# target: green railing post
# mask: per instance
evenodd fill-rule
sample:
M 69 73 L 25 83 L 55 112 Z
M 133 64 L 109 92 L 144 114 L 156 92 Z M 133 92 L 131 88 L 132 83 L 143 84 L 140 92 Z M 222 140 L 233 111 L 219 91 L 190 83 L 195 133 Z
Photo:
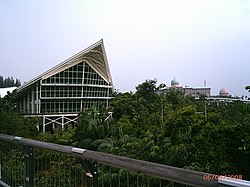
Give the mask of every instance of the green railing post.
M 87 187 L 98 187 L 98 176 L 97 163 L 92 161 L 77 157 L 77 159 L 80 163 L 84 169 L 86 173 L 86 183 Z
M 93 162 L 93 174 L 92 172 L 93 178 L 93 187 L 98 187 L 98 174 L 97 163 Z
M 31 147 L 24 146 L 25 162 L 26 167 L 25 176 L 25 187 L 34 187 L 34 175 L 35 171 L 34 164 L 34 159 L 33 148 Z
M 175 186 L 174 182 L 170 181 L 169 183 L 170 187 L 174 187 Z

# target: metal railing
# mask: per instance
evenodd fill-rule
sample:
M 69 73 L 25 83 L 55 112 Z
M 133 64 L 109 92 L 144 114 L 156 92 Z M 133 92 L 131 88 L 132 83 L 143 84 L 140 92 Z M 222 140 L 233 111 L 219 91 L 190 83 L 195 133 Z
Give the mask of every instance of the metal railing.
M 27 187 L 40 186 L 75 186 L 79 187 L 86 186 L 94 187 L 99 186 L 127 186 L 125 187 L 134 186 L 189 186 L 216 187 L 217 186 L 250 186 L 250 182 L 243 180 L 234 180 L 221 177 L 217 177 L 212 178 L 213 174 L 206 173 L 174 167 L 159 164 L 130 158 L 119 156 L 68 146 L 45 142 L 10 135 L 0 134 L 0 181 L 0 185 L 5 186 L 23 186 Z M 101 170 L 97 168 L 102 168 Z

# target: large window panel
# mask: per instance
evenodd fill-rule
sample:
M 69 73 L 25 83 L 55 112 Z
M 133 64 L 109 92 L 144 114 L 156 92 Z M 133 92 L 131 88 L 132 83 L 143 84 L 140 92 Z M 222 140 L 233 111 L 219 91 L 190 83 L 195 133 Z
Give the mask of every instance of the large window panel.
M 48 78 L 43 80 L 42 83 L 51 84 L 81 84 L 82 80 L 83 72 L 83 63 L 85 62 L 82 62 L 78 64 L 65 70 L 54 75 Z
M 86 63 L 85 62 L 84 73 L 84 84 L 88 84 L 101 85 L 108 85 L 108 83 L 96 72 Z

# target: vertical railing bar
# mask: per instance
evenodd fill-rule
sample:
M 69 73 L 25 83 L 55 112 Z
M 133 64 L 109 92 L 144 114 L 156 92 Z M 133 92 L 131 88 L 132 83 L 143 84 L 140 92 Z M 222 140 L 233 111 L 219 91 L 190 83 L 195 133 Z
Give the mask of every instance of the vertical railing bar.
M 48 172 L 49 176 L 47 177 L 49 177 L 49 181 L 50 187 L 52 187 L 52 174 Z M 49 169 L 51 166 L 51 161 L 52 163 L 51 158 L 52 153 L 50 151 L 49 156 Z
M 33 172 L 33 187 L 35 187 L 35 173 L 36 175 L 35 168 L 35 152 L 34 148 L 31 149 L 33 149 L 32 153 L 33 159 L 33 166 L 32 164 L 33 170 L 32 168 Z
M 7 159 L 6 161 L 7 155 L 7 145 L 6 147 L 7 142 L 4 142 L 4 147 L 5 161 L 5 169 L 4 167 L 5 171 L 5 176 L 4 174 L 5 179 L 4 182 L 7 183 L 8 183 L 7 172 L 8 172 L 8 168 L 6 167 L 6 163 Z
M 39 187 L 39 157 L 38 157 L 38 154 L 36 154 L 36 159 L 35 159 L 36 164 L 35 164 L 36 165 L 36 169 L 35 169 L 36 171 L 35 172 L 36 175 L 35 175 L 36 177 L 35 177 L 35 181 L 37 181 L 37 184 L 36 185 L 37 185 L 37 187 Z M 37 152 L 36 152 L 37 153 Z
M 17 179 L 18 181 L 18 175 L 17 177 L 18 171 L 17 173 L 18 169 L 18 164 L 19 154 L 19 150 L 17 145 L 15 145 L 16 154 L 15 159 L 15 168 L 14 173 L 15 175 L 14 186 L 18 186 Z
M 127 187 L 129 187 L 129 180 L 128 171 L 126 172 L 127 174 Z
M 49 186 L 52 187 L 53 187 L 53 174 L 50 170 L 48 177 L 49 177 Z M 53 153 L 50 152 L 49 157 L 49 171 L 52 166 L 52 158 L 51 158 Z
M 2 159 L 3 161 L 2 156 L 2 152 L 0 151 L 1 155 L 0 153 L 0 181 L 2 178 Z M 2 149 L 2 143 L 1 145 L 2 141 L 0 141 L 0 150 L 3 150 Z
M 7 148 L 6 143 L 6 141 L 4 144 L 4 150 L 5 158 L 4 171 L 4 182 L 7 183 L 8 183 L 7 172 L 8 172 L 7 170 L 8 168 L 7 169 L 6 164 L 7 158 L 6 160 L 7 156 L 7 152 L 6 154 L 7 150 L 6 146 Z
M 34 184 L 36 187 L 40 187 L 37 185 L 38 177 L 38 171 L 39 171 L 37 167 L 38 167 L 37 160 L 38 156 L 37 158 L 37 151 L 38 150 L 34 151 L 34 155 L 35 165 L 35 177 Z
M 36 170 L 37 176 L 37 186 L 40 187 L 41 182 L 40 184 L 40 178 L 41 172 L 40 171 L 42 170 L 41 167 L 40 159 L 41 161 L 40 156 L 38 151 L 40 150 L 38 150 L 36 151 L 37 155 L 37 172 Z
M 87 175 L 86 178 L 87 187 L 91 187 L 90 184 L 90 179 Z
M 5 153 L 1 152 L 1 162 L 2 166 L 1 164 L 2 168 L 1 175 L 1 180 L 3 180 L 3 179 L 4 169 L 3 171 L 4 167 L 3 169 L 4 163 L 4 154 Z M 1 141 L 1 150 L 5 150 L 4 149 L 3 143 L 5 142 Z
M 0 151 L 1 155 L 0 155 L 0 180 L 2 180 L 2 152 Z M 1 141 L 0 141 L 0 146 L 1 146 Z M 1 151 L 2 149 L 0 149 Z M 1 148 L 1 147 L 0 148 Z
M 84 182 L 83 179 L 84 172 L 82 168 L 80 178 L 80 182 L 81 186 L 82 186 Z
M 16 174 L 16 186 L 20 186 L 19 183 L 19 173 L 18 160 L 17 161 L 17 165 L 16 169 L 17 167 Z M 19 151 L 19 150 L 18 149 L 18 151 Z
M 9 176 L 10 182 L 9 180 L 9 185 L 12 186 L 12 170 L 10 168 L 14 167 L 12 166 L 12 162 L 9 167 L 9 174 L 10 178 Z M 13 155 L 12 148 L 13 144 L 11 142 L 9 148 L 10 146 L 10 154 L 11 152 L 10 157 L 10 159 Z
M 63 175 L 64 181 L 64 187 L 65 187 L 66 181 L 66 167 L 65 160 L 67 160 L 65 155 L 64 157 L 63 155 L 64 160 L 63 158 L 64 162 L 63 164 L 64 170 L 64 177 Z
M 42 158 L 40 157 L 39 156 L 37 160 L 38 164 L 38 172 L 39 174 L 37 178 L 38 178 L 37 185 L 38 183 L 38 187 L 40 187 L 41 181 L 40 183 L 41 179 L 42 175 L 41 176 L 42 170 Z M 40 150 L 40 154 L 42 155 L 43 154 Z
M 6 155 L 5 160 L 5 170 L 6 174 L 5 172 L 5 178 L 6 178 L 4 182 L 6 182 L 8 184 L 9 183 L 7 175 L 8 175 L 8 169 L 6 165 L 7 151 L 7 147 L 5 144 L 4 151 L 5 149 L 4 153 L 5 151 L 5 157 Z M 4 143 L 6 144 L 6 142 Z
M 66 179 L 68 186 L 71 186 L 72 184 L 72 180 L 70 176 L 70 174 L 71 164 L 70 165 L 68 164 L 66 165 L 67 171 L 66 176 L 67 178 Z M 69 160 L 67 159 L 69 159 L 67 155 L 66 163 L 70 162 L 71 163 L 71 159 Z
M 68 176 L 69 178 L 68 174 L 67 161 L 68 161 L 67 157 L 69 156 L 64 156 L 64 170 L 65 168 L 64 175 L 65 175 L 64 180 L 64 187 L 65 185 L 68 186 L 71 184 L 67 182 L 69 182 L 69 180 Z
M 112 177 L 111 166 L 109 167 L 110 173 L 110 187 L 112 187 Z
M 118 170 L 118 187 L 120 187 L 121 183 L 120 185 L 120 175 Z
M 11 178 L 10 177 L 8 177 L 8 183 L 7 184 L 10 184 L 11 183 Z M 10 176 L 10 169 L 8 165 L 8 176 Z M 11 147 L 8 145 L 8 147 Z M 10 155 L 7 156 L 10 157 Z M 10 144 L 10 143 L 9 143 Z
M 139 187 L 139 172 L 137 172 L 137 187 Z
M 93 169 L 92 173 L 93 171 L 93 187 L 98 187 L 98 180 L 99 176 L 97 175 L 99 175 L 98 171 L 98 167 L 96 162 L 92 162 Z
M 3 171 L 4 167 L 3 169 L 4 163 L 4 154 L 2 151 L 1 156 L 1 165 L 2 163 L 1 167 L 2 165 L 1 170 L 1 180 L 3 180 L 4 170 Z M 4 149 L 3 143 L 5 142 L 1 141 L 1 150 L 5 150 Z
M 13 186 L 13 171 L 14 170 L 10 169 L 10 186 Z M 11 153 L 10 158 L 14 158 L 12 157 L 15 156 L 12 150 L 13 150 L 13 143 L 10 143 L 10 151 Z M 11 162 L 10 168 L 13 168 L 13 163 Z
M 14 182 L 14 186 L 17 186 L 17 168 L 18 170 L 17 164 L 18 152 L 18 148 L 19 147 L 15 146 L 16 153 L 15 160 L 15 166 L 14 175 L 15 177 Z
M 12 170 L 10 168 L 12 168 L 12 162 L 9 166 L 9 182 L 8 184 L 11 186 L 12 186 Z M 10 152 L 9 158 L 11 158 L 13 153 L 12 152 L 12 143 L 10 143 L 9 146 L 10 149 L 9 154 Z
M 59 186 L 61 186 L 61 178 L 65 178 L 65 166 L 64 168 L 65 163 L 62 164 L 60 161 L 59 162 L 58 165 L 59 163 L 59 167 L 60 169 L 63 165 L 63 170 L 62 171 L 63 173 L 61 177 L 61 173 L 57 172 Z M 60 156 L 59 155 L 59 160 L 60 160 L 61 160 Z M 64 183 L 64 187 L 65 187 L 65 181 Z
M 30 187 L 34 187 L 34 161 L 33 148 L 31 147 L 24 147 L 25 151 L 25 155 L 26 171 L 26 184 Z
M 50 161 L 51 157 L 51 152 L 46 153 L 47 156 L 46 159 L 47 166 L 46 171 L 46 185 L 49 185 L 51 180 L 51 176 L 50 178 L 51 174 L 50 171 L 51 159 Z
M 76 167 L 74 165 L 74 187 L 76 187 Z
M 19 150 L 20 148 L 20 153 L 22 156 L 21 155 L 21 160 L 22 164 L 21 169 L 19 175 L 20 173 L 21 181 L 20 182 L 22 186 L 25 186 L 25 156 L 23 150 L 24 152 L 23 148 L 24 147 L 20 145 Z
M 55 186 L 55 182 L 54 184 L 55 181 L 54 174 L 55 173 L 51 172 L 50 173 L 49 178 L 51 186 Z M 50 168 L 54 167 L 53 166 L 52 162 L 53 164 L 53 159 L 52 158 L 54 157 L 50 157 L 49 164 L 50 162 L 49 167 L 50 165 L 49 170 L 50 171 Z
M 47 181 L 48 183 L 48 173 L 46 167 L 47 169 L 47 164 L 48 160 L 47 162 L 48 156 L 49 155 L 45 156 L 44 158 L 41 158 L 41 167 L 42 173 L 46 173 L 45 174 L 44 178 L 45 176 L 44 180 L 45 186 L 48 186 Z M 43 154 L 42 152 L 41 154 Z
M 1 174 L 1 178 L 2 182 L 6 183 L 5 176 L 5 162 L 6 164 L 5 160 L 6 156 L 5 155 L 5 150 L 6 152 L 5 148 L 5 144 L 6 142 L 5 141 L 1 141 L 1 148 L 2 152 L 1 155 L 1 159 L 2 163 L 1 161 L 2 166 L 1 164 L 2 168 L 1 166 L 2 171 Z
M 57 180 L 56 175 L 57 177 L 57 172 L 54 172 L 53 175 L 54 182 L 54 186 L 57 187 L 56 184 Z M 58 163 L 56 159 L 55 161 L 52 162 L 57 162 L 53 165 L 58 165 L 56 164 Z M 59 158 L 59 154 L 57 152 L 58 160 L 61 159 Z M 60 164 L 60 163 L 59 162 L 59 164 Z
M 51 178 L 52 176 L 52 182 L 53 184 L 51 185 L 55 187 L 56 186 L 55 181 L 56 181 L 55 174 L 56 173 L 52 173 Z
M 2 149 L 3 147 L 2 159 L 1 158 L 2 162 L 2 174 L 1 179 L 3 182 L 7 182 L 5 180 L 5 159 L 4 155 L 5 157 L 4 148 L 5 150 L 4 146 L 3 144 L 3 146 Z M 3 141 L 3 143 L 4 143 L 4 142 Z

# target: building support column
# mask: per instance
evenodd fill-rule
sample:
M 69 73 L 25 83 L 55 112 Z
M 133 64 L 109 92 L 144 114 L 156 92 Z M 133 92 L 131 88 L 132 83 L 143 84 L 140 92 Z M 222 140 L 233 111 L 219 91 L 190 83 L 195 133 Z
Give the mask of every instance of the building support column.
M 28 93 L 27 96 L 27 113 L 30 113 L 30 93 Z
M 35 107 L 34 109 L 35 105 L 35 100 L 34 91 L 32 87 L 31 96 L 31 113 L 35 113 Z
M 62 124 L 61 125 L 63 131 L 64 129 L 64 114 L 62 117 Z
M 23 100 L 23 113 L 26 113 L 26 97 L 24 97 Z
M 38 84 L 36 84 L 36 103 L 35 101 L 36 105 L 36 113 L 39 113 L 39 96 L 38 98 L 39 94 L 38 96 L 39 93 L 38 88 Z
M 47 117 L 43 116 L 43 122 L 42 127 L 42 131 L 45 132 L 45 126 L 46 118 Z

